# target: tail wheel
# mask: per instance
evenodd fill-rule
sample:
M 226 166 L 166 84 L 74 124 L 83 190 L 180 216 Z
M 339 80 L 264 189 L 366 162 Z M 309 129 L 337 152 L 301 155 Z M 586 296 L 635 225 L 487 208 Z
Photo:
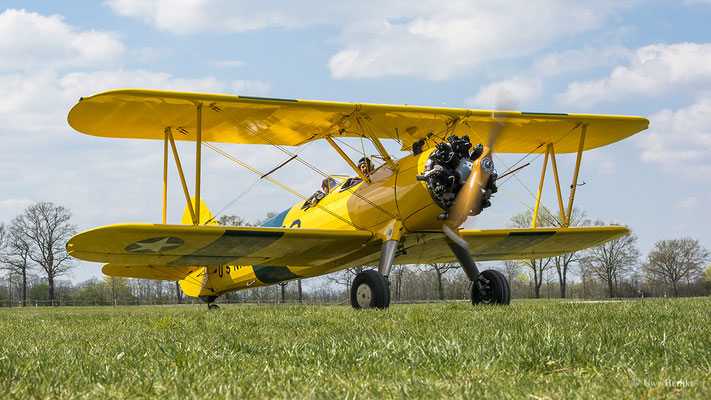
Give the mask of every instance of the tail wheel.
M 471 294 L 472 305 L 485 304 L 490 304 L 508 305 L 510 302 L 510 289 L 509 284 L 505 277 L 499 271 L 493 270 L 486 270 L 481 273 L 481 280 L 472 285 Z
M 358 309 L 377 308 L 384 309 L 389 307 L 390 299 L 390 293 L 388 281 L 376 270 L 365 270 L 356 275 L 352 285 L 350 297 L 353 308 Z

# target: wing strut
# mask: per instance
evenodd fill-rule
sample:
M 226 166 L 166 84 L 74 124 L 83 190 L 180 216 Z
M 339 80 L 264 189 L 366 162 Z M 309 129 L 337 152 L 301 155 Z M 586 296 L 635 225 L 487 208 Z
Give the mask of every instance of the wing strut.
M 567 210 L 567 214 L 565 218 L 564 224 L 565 228 L 569 226 L 575 192 L 577 187 L 577 183 L 579 171 L 581 163 L 582 155 L 584 148 L 585 136 L 586 138 L 587 125 L 583 125 L 582 127 L 579 145 L 577 155 L 576 164 L 574 172 L 573 181 L 570 188 L 571 189 L 569 199 Z
M 396 171 L 397 167 L 384 147 L 377 137 L 370 129 L 366 129 L 363 127 L 364 123 L 363 123 L 361 118 L 356 118 L 357 121 L 362 133 L 369 138 L 370 138 L 373 143 L 377 149 L 380 153 L 384 160 L 392 171 Z
M 165 128 L 164 133 L 164 145 L 163 176 L 163 208 L 162 223 L 165 224 L 167 223 L 167 191 L 168 169 L 168 145 L 169 141 L 168 136 L 169 128 Z
M 364 182 L 370 183 L 370 179 L 362 173 L 362 171 L 353 162 L 347 155 L 335 142 L 330 135 L 325 136 L 325 138 L 329 143 L 338 153 L 353 169 Z
M 536 222 L 539 209 L 542 192 L 547 165 L 551 147 L 550 143 L 546 149 L 543 165 L 542 169 L 540 182 L 536 200 L 534 211 L 533 215 L 531 228 L 536 228 Z
M 553 143 L 550 143 L 549 146 L 550 150 L 551 162 L 552 170 L 553 170 L 556 187 L 558 201 L 560 214 L 560 218 L 561 224 L 565 219 L 565 212 L 563 206 L 561 191 L 558 173 L 557 165 Z
M 165 132 L 170 142 L 171 147 L 174 157 L 176 165 L 181 181 L 184 194 L 186 198 L 187 205 L 192 218 L 193 223 L 196 225 L 197 218 L 192 203 L 188 190 L 185 178 L 173 136 L 172 131 L 170 127 L 166 127 Z
M 202 103 L 198 103 L 197 108 L 196 152 L 196 172 L 195 189 L 196 197 L 195 214 L 193 217 L 193 224 L 197 226 L 200 222 L 200 202 L 201 170 L 201 153 L 202 131 Z M 187 203 L 192 203 L 189 199 Z

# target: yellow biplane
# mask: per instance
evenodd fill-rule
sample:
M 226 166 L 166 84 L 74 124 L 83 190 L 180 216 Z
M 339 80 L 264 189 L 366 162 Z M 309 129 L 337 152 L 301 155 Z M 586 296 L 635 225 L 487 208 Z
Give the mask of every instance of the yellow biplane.
M 390 302 L 389 277 L 392 265 L 456 261 L 461 264 L 471 284 L 472 304 L 509 304 L 509 282 L 496 270 L 479 271 L 475 261 L 543 258 L 564 254 L 604 243 L 628 233 L 624 226 L 568 227 L 583 151 L 619 141 L 647 128 L 650 121 L 640 117 L 533 113 L 328 102 L 128 89 L 105 92 L 81 99 L 68 114 L 69 125 L 81 133 L 103 137 L 163 140 L 164 144 L 163 224 L 114 224 L 77 234 L 66 243 L 69 254 L 83 260 L 106 263 L 102 271 L 111 276 L 178 281 L 186 295 L 202 298 L 213 309 L 216 297 L 228 292 L 320 275 L 355 266 L 378 266 L 356 275 L 351 288 L 351 305 L 356 308 L 387 308 Z M 328 142 L 357 175 L 341 182 L 326 179 L 324 190 L 282 212 L 259 227 L 218 226 L 200 197 L 201 149 L 214 143 L 232 143 L 295 146 L 322 139 Z M 492 151 L 499 153 L 546 154 L 531 229 L 461 230 L 462 222 L 486 208 L 497 189 Z M 181 225 L 166 224 L 168 149 L 173 153 L 187 205 Z M 541 228 L 534 226 L 549 158 L 555 179 L 561 226 Z M 339 145 L 346 136 L 371 140 L 382 162 L 376 169 L 368 157 L 355 164 Z M 196 162 L 195 195 L 191 198 L 175 144 L 177 140 L 195 142 Z M 563 206 L 555 153 L 578 153 L 567 207 Z M 396 141 L 410 154 L 394 160 L 381 141 Z

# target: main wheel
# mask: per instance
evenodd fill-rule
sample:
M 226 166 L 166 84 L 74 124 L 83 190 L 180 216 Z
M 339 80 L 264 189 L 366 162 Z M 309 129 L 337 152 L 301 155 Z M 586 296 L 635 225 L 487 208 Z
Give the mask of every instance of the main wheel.
M 365 270 L 356 275 L 351 288 L 351 305 L 356 309 L 377 308 L 384 309 L 389 307 L 390 299 L 390 293 L 388 281 L 376 270 Z
M 499 271 L 493 270 L 486 270 L 481 273 L 482 283 L 476 282 L 472 285 L 471 294 L 472 305 L 483 304 L 491 304 L 508 305 L 510 302 L 510 289 L 509 284 L 505 277 Z
M 208 305 L 208 309 L 211 310 L 218 310 L 219 308 L 219 306 L 217 304 L 211 303 L 209 304 Z

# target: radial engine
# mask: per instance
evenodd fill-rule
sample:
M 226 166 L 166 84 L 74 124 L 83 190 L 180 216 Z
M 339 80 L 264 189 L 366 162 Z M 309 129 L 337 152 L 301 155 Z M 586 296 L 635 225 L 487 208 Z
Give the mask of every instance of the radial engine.
M 417 180 L 424 181 L 431 196 L 437 205 L 446 210 L 452 206 L 457 195 L 471 173 L 474 162 L 480 157 L 484 149 L 482 143 L 472 147 L 469 137 L 465 135 L 460 138 L 454 135 L 448 137 L 446 142 L 440 142 L 430 154 L 426 162 L 423 174 L 417 176 Z M 493 163 L 490 159 L 486 159 L 482 161 L 482 168 L 490 168 L 492 172 L 482 194 L 482 199 L 479 209 L 472 210 L 474 215 L 491 205 L 490 197 L 497 192 L 496 180 L 498 175 L 493 169 Z

